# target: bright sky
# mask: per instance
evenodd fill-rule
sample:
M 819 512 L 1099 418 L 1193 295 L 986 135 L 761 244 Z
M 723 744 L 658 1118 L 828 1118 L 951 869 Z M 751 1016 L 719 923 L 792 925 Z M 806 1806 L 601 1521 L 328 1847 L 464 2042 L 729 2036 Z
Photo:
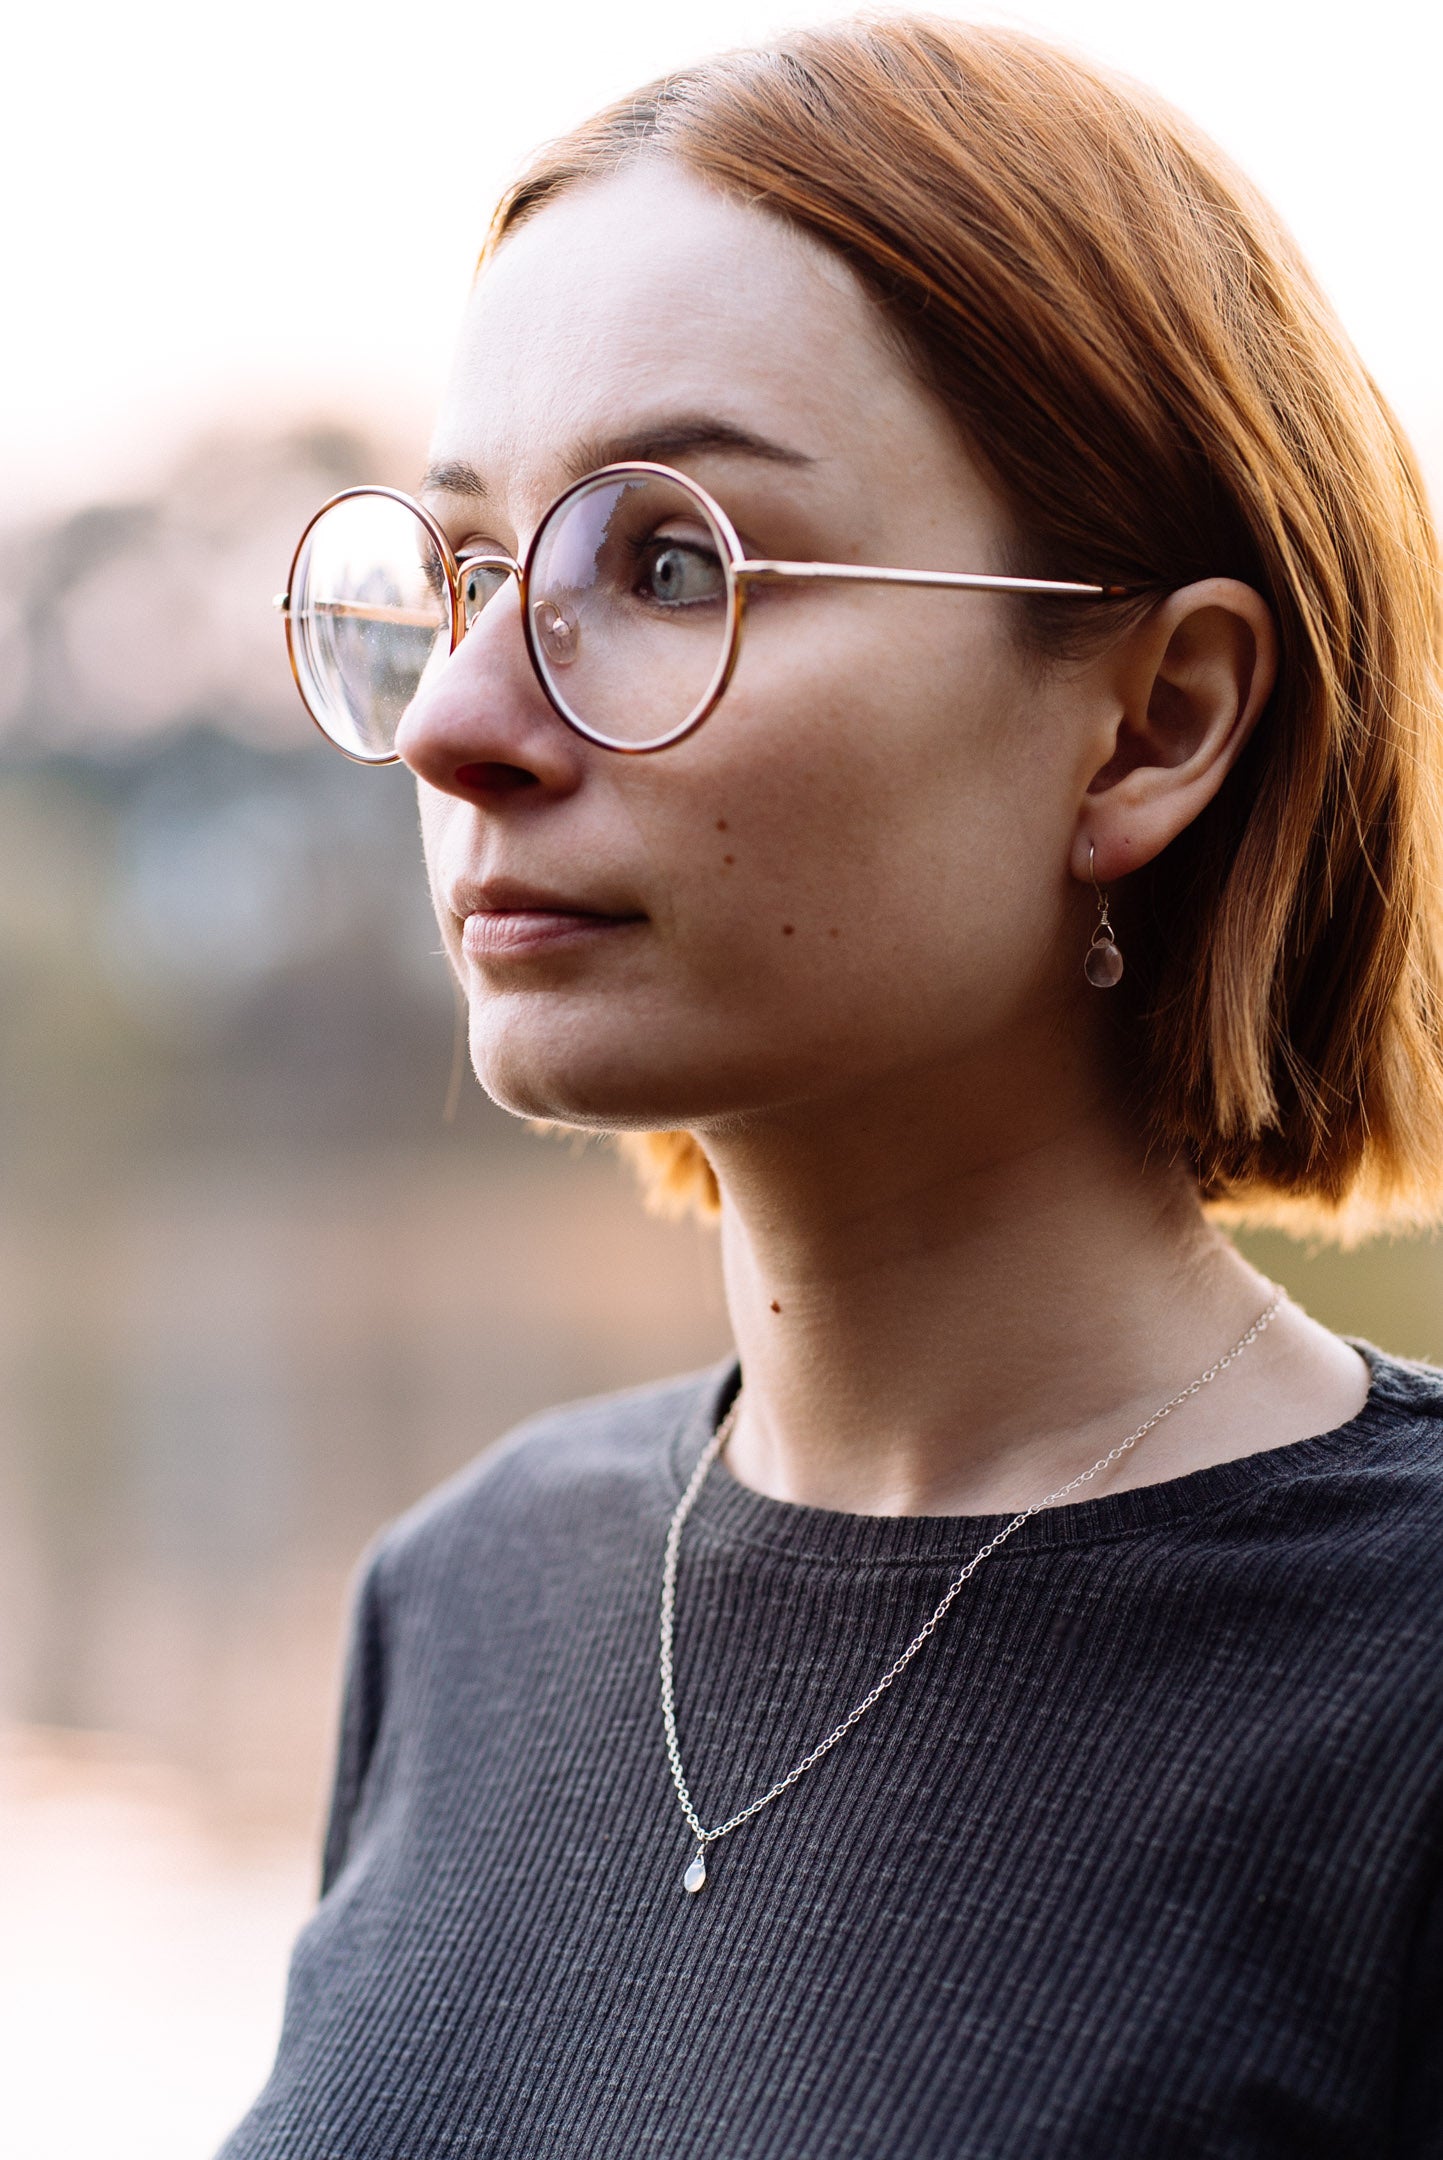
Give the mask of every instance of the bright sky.
M 141 484 L 189 426 L 237 415 L 261 426 L 309 410 L 389 411 L 420 439 L 493 198 L 530 148 L 611 96 L 706 51 L 847 10 L 805 0 L 548 0 L 544 7 L 485 0 L 403 8 L 393 0 L 244 0 L 226 9 L 183 0 L 77 0 L 18 11 L 7 33 L 8 110 L 0 156 L 10 328 L 0 363 L 0 515 Z M 1013 19 L 1077 44 L 1162 88 L 1231 149 L 1287 216 L 1443 490 L 1443 306 L 1438 221 L 1443 199 L 1443 8 L 1434 0 L 1194 0 L 1036 0 L 1016 10 L 942 3 L 933 12 Z

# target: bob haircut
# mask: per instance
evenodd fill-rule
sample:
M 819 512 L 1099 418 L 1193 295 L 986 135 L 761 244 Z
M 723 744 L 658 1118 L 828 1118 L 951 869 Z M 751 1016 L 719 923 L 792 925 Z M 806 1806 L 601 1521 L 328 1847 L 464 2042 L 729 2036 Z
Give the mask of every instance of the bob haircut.
M 1078 57 L 1010 29 L 910 17 L 842 22 L 698 65 L 609 108 L 545 151 L 500 203 L 482 260 L 558 193 L 642 156 L 674 158 L 717 187 L 788 222 L 846 261 L 1011 507 L 1016 573 L 1148 585 L 1152 596 L 1214 574 L 1246 580 L 1271 603 L 1280 633 L 1280 681 L 1238 764 L 1199 820 L 1125 885 L 1129 973 L 1117 1006 L 1133 1104 L 1155 1151 L 1189 1164 L 1214 1211 L 1342 1239 L 1435 1216 L 1443 1205 L 1443 775 L 1439 555 L 1420 474 L 1407 442 L 1279 219 L 1214 144 L 1157 96 Z M 719 1205 L 710 1165 L 688 1133 L 622 1136 L 664 1212 Z M 1102 625 L 1031 602 L 1021 632 L 1042 665 L 1116 630 L 1116 608 Z

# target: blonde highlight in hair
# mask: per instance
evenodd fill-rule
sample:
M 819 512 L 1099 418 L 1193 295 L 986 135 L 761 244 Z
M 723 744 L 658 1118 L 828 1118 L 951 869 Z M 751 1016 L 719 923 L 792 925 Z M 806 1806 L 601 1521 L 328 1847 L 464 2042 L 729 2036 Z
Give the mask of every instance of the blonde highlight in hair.
M 674 157 L 713 184 L 799 227 L 849 263 L 1010 503 L 1019 571 L 1172 589 L 1214 574 L 1242 578 L 1266 596 L 1278 622 L 1282 665 L 1269 708 L 1216 801 L 1154 864 L 1127 881 L 1129 1035 L 1137 1107 L 1156 1148 L 1193 1166 L 1203 1199 L 1228 1215 L 1339 1237 L 1435 1217 L 1443 1206 L 1443 671 L 1438 546 L 1410 446 L 1271 208 L 1215 146 L 1157 96 L 1015 30 L 911 17 L 841 23 L 702 64 L 602 113 L 546 152 L 499 206 L 487 250 L 560 191 L 642 155 Z M 661 1206 L 716 1212 L 716 1179 L 689 1134 L 626 1137 Z M 1067 651 L 1079 618 L 1030 603 L 1026 634 L 1044 660 Z

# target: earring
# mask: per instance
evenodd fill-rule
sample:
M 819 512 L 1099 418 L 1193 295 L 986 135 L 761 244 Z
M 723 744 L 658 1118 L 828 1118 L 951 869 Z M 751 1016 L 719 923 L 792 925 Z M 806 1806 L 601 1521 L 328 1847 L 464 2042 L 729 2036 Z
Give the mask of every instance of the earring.
M 1109 989 L 1117 984 L 1124 971 L 1123 955 L 1114 938 L 1107 898 L 1097 883 L 1094 870 L 1095 848 L 1089 844 L 1089 874 L 1098 900 L 1099 916 L 1084 962 L 1084 971 L 1088 982 L 1098 989 Z

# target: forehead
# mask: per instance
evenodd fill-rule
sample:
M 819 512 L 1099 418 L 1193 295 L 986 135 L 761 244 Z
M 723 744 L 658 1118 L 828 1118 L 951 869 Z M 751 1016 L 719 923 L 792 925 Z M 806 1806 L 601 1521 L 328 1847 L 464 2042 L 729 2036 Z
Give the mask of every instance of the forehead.
M 935 454 L 937 433 L 954 433 L 888 337 L 878 313 L 843 262 L 781 220 L 725 197 L 675 163 L 655 158 L 570 190 L 538 212 L 502 245 L 474 287 L 433 443 L 434 461 L 465 460 L 498 486 L 526 495 L 554 490 L 575 445 L 623 436 L 684 409 L 781 441 L 810 459 L 887 467 L 911 448 Z

